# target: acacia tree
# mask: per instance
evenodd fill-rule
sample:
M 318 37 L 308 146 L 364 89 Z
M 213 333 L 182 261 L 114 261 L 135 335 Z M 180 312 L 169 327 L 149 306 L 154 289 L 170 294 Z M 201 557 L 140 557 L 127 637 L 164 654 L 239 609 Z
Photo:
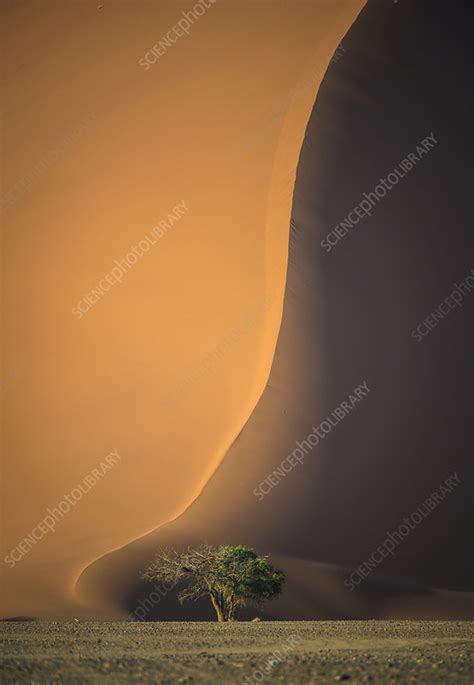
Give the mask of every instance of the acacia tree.
M 151 582 L 159 581 L 184 585 L 178 596 L 181 605 L 185 600 L 195 600 L 208 595 L 216 612 L 217 621 L 233 621 L 236 609 L 250 603 L 260 605 L 281 593 L 285 577 L 284 572 L 273 569 L 266 557 L 259 557 L 253 550 L 243 546 L 233 546 L 223 545 L 215 547 L 205 543 L 195 548 L 189 548 L 184 551 L 162 550 L 140 576 Z

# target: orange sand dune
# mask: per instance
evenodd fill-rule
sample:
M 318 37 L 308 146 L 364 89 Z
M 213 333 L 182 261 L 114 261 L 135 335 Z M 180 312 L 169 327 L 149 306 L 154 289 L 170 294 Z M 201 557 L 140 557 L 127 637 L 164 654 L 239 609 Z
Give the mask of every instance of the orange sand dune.
M 72 592 L 78 576 L 93 561 L 179 515 L 197 497 L 252 412 L 268 378 L 282 312 L 292 188 L 298 157 L 315 95 L 331 55 L 364 4 L 363 0 L 267 2 L 219 0 L 194 19 L 189 34 L 178 37 L 147 70 L 139 62 L 193 6 L 184 2 L 132 3 L 126 1 L 65 3 L 49 0 L 40 4 L 28 1 L 1 5 L 5 46 L 5 156 L 1 212 L 3 228 L 3 327 L 2 374 L 3 458 L 2 615 L 64 616 L 78 610 Z
M 474 342 L 468 305 L 438 328 L 419 346 L 409 332 L 471 267 L 469 254 L 452 246 L 469 244 L 471 236 L 471 193 L 466 180 L 464 193 L 459 180 L 467 178 L 472 158 L 465 144 L 465 130 L 470 130 L 472 97 L 470 54 L 464 47 L 469 24 L 462 21 L 457 4 L 437 6 L 427 0 L 394 4 L 369 1 L 344 38 L 344 57 L 332 65 L 322 85 L 306 131 L 293 198 L 288 267 L 283 315 L 268 383 L 253 412 L 198 498 L 174 521 L 98 560 L 82 573 L 76 589 L 86 615 L 126 615 L 150 594 L 150 587 L 139 582 L 139 571 L 159 548 L 182 546 L 206 540 L 212 543 L 247 544 L 267 554 L 288 573 L 284 596 L 268 608 L 268 618 L 473 618 L 472 561 L 465 524 L 473 505 L 469 478 L 472 462 L 472 422 L 465 421 L 472 402 L 473 369 L 469 352 Z M 365 218 L 348 231 L 328 254 L 320 243 L 376 184 L 431 131 L 439 143 Z M 211 618 L 207 604 L 178 607 L 175 596 L 166 596 L 148 618 Z M 345 580 L 370 558 L 377 568 L 351 592 Z M 398 542 L 393 554 L 382 555 L 378 549 L 388 539 Z M 457 485 L 439 498 L 447 478 L 455 472 Z M 440 82 L 452 84 L 450 98 L 440 99 Z M 316 425 L 320 442 L 307 443 Z M 452 207 L 456 207 L 458 221 L 452 222 Z

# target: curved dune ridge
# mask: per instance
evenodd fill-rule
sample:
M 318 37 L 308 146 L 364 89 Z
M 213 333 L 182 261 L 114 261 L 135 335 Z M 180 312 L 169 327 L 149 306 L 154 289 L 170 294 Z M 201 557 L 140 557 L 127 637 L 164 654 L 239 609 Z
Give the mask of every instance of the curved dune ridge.
M 314 96 L 336 46 L 364 4 L 362 0 L 265 4 L 220 0 L 194 19 L 189 34 L 183 35 L 145 69 L 139 62 L 190 8 L 179 2 L 135 5 L 119 0 L 98 10 L 93 1 L 72 5 L 59 14 L 54 3 L 7 5 L 2 8 L 6 48 L 7 145 L 2 210 L 4 229 L 4 376 L 12 380 L 2 394 L 5 497 L 4 515 L 9 524 L 2 541 L 2 616 L 68 617 L 81 611 L 74 593 L 77 577 L 94 561 L 176 517 L 195 501 L 246 423 L 267 382 L 281 319 L 288 248 L 288 227 L 295 170 Z M 103 601 L 89 599 L 96 616 Z M 55 522 L 45 529 L 46 516 Z
M 138 581 L 139 572 L 158 548 L 184 546 L 202 541 L 246 544 L 269 554 L 288 575 L 284 596 L 266 609 L 268 618 L 473 618 L 474 609 L 471 556 L 462 524 L 473 507 L 468 488 L 471 430 L 464 419 L 473 380 L 469 357 L 474 335 L 466 307 L 454 314 L 418 345 L 411 332 L 470 270 L 469 255 L 452 249 L 452 244 L 468 245 L 470 233 L 470 193 L 466 179 L 472 153 L 463 136 L 470 123 L 472 56 L 466 56 L 468 29 L 458 3 L 435 7 L 427 0 L 396 3 L 369 2 L 343 40 L 344 55 L 330 66 L 322 85 L 304 139 L 294 192 L 284 309 L 271 371 L 265 390 L 221 464 L 198 498 L 176 520 L 108 555 L 86 569 L 76 587 L 82 600 L 105 617 L 210 619 L 206 603 L 179 607 L 172 592 L 149 604 L 150 587 Z M 345 219 L 376 186 L 428 138 L 432 141 L 391 190 L 375 201 L 371 213 L 348 229 Z M 372 556 L 388 538 L 397 542 L 394 554 Z M 283 469 L 284 460 L 305 448 L 304 462 Z M 308 445 L 314 426 L 318 431 L 318 445 Z M 439 83 L 448 84 L 444 99 L 440 99 Z M 433 492 L 439 499 L 434 511 L 431 507 Z M 267 254 L 277 245 L 268 241 Z M 330 234 L 330 251 L 323 243 Z

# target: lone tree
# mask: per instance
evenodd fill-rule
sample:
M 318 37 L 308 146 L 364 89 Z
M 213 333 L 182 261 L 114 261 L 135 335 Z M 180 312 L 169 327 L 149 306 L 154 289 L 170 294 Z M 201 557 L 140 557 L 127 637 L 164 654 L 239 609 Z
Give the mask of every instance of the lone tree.
M 142 574 L 142 578 L 152 582 L 160 581 L 175 584 L 182 583 L 185 587 L 179 593 L 178 598 L 181 604 L 187 600 L 195 600 L 208 595 L 216 612 L 218 622 L 233 621 L 236 608 L 252 603 L 260 605 L 280 594 L 285 580 L 284 572 L 273 569 L 266 557 L 259 557 L 253 550 L 243 546 L 234 546 L 222 545 L 217 548 L 205 543 L 195 548 L 189 548 L 185 551 L 165 550 L 160 552 Z

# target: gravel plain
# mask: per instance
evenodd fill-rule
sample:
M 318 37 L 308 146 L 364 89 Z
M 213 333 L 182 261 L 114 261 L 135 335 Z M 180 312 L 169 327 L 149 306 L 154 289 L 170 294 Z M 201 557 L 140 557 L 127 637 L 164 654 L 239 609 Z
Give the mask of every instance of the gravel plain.
M 1 639 L 0 683 L 7 685 L 64 685 L 145 683 L 154 684 L 251 683 L 320 684 L 344 681 L 351 683 L 437 684 L 474 685 L 473 646 L 473 622 L 354 621 L 268 622 L 237 622 L 228 624 L 175 622 L 22 622 L 0 622 Z

